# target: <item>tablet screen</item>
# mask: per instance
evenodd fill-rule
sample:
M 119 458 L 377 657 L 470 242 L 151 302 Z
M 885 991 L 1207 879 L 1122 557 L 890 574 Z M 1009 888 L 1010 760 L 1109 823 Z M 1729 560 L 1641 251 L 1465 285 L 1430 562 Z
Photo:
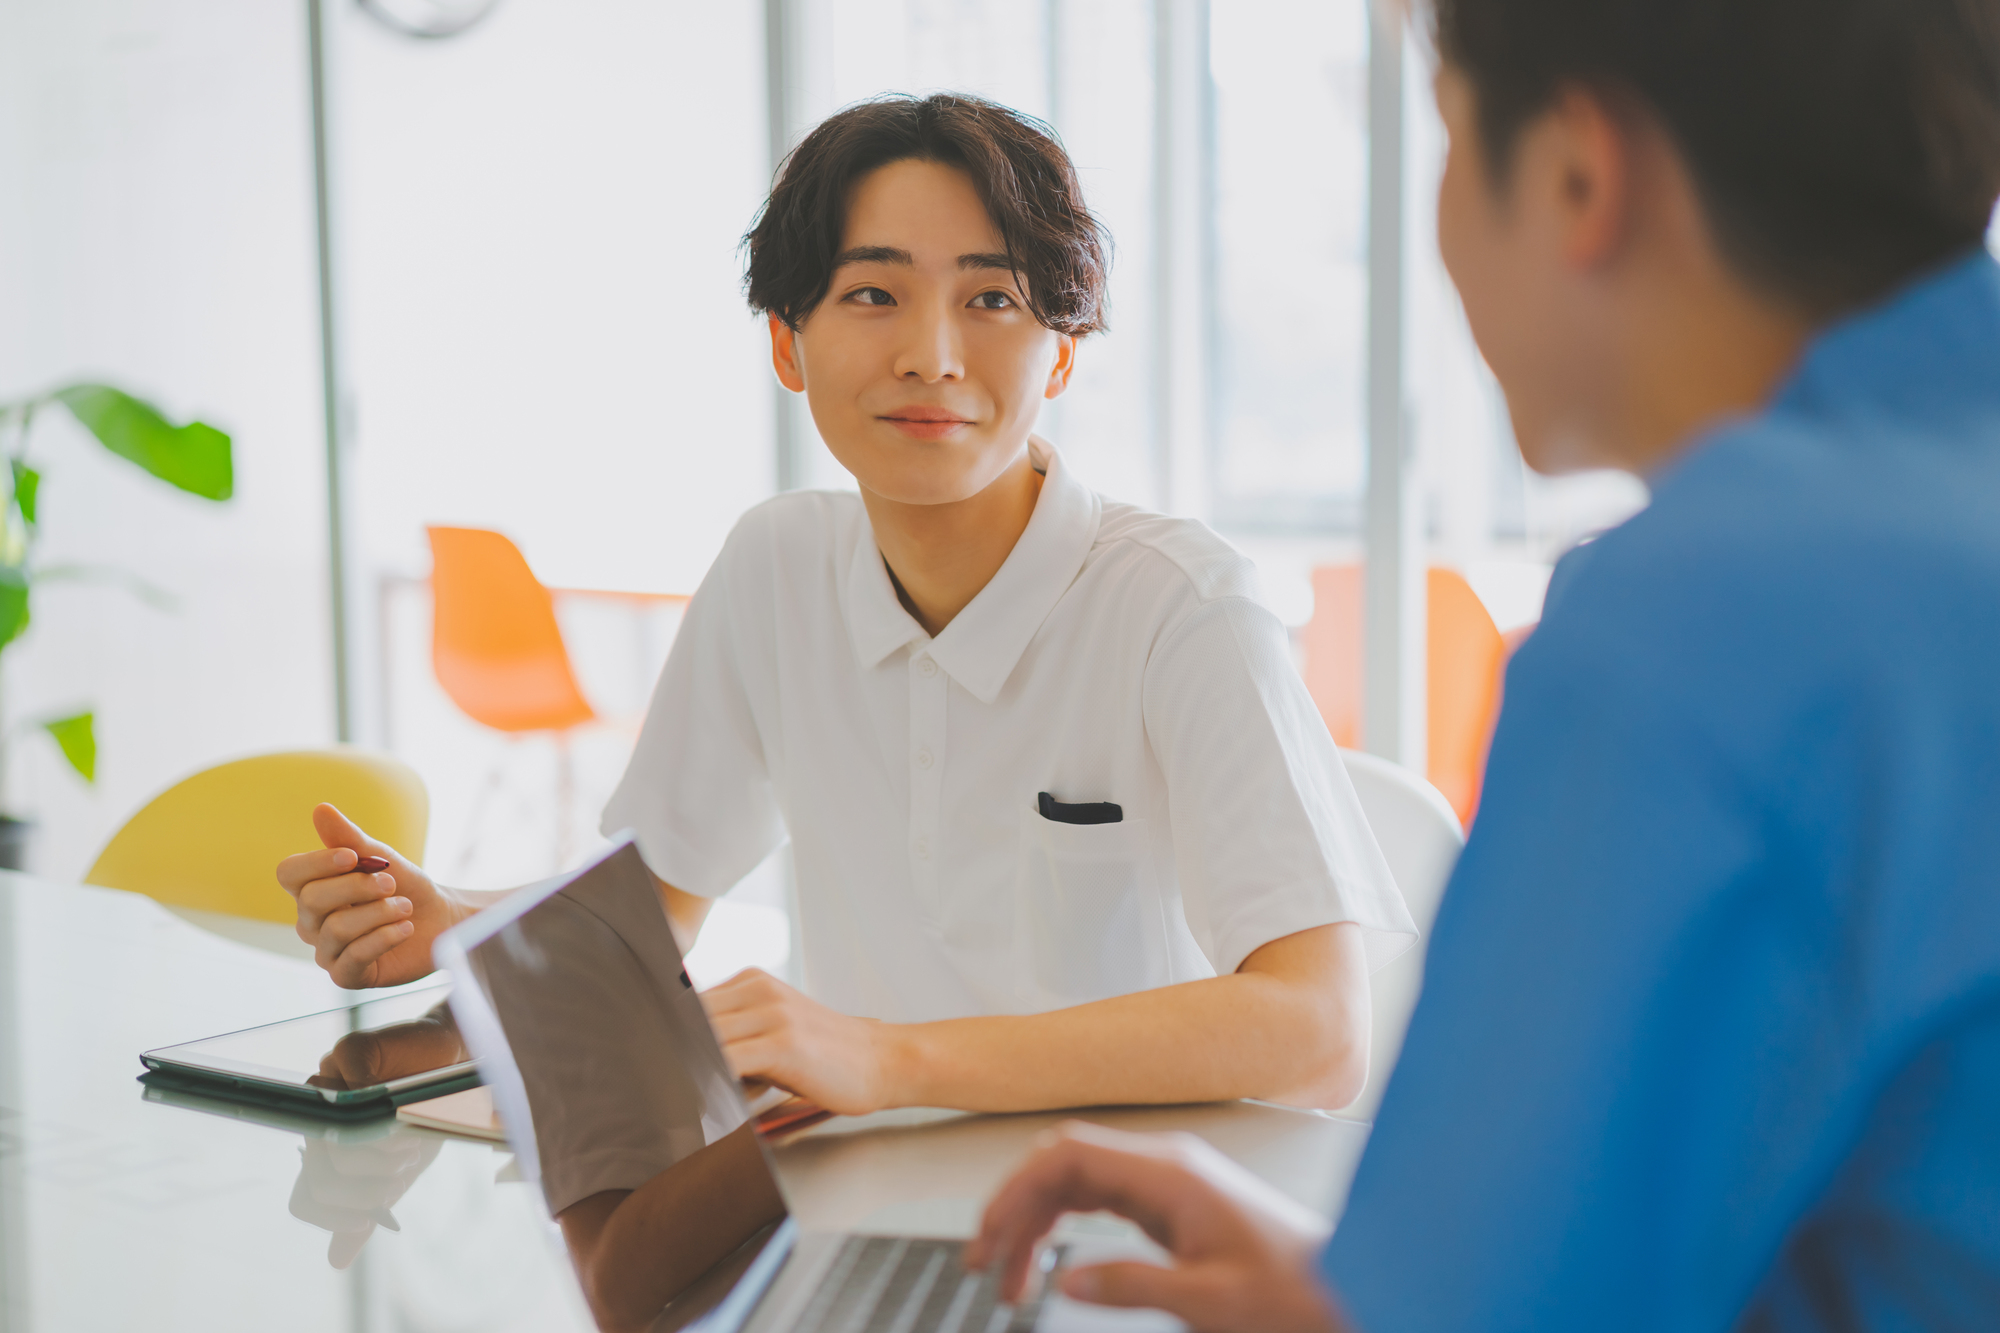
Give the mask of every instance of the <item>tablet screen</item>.
M 446 1001 L 448 985 L 403 992 L 343 1008 L 147 1052 L 141 1057 L 147 1067 L 251 1081 L 339 1103 L 376 1098 L 406 1080 L 430 1081 L 472 1070 Z

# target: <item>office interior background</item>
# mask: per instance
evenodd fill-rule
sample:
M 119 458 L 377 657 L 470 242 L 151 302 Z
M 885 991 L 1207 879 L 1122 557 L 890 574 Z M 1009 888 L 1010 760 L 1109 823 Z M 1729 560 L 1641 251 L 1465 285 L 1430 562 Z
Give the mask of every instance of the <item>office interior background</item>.
M 1314 616 L 1311 568 L 1365 556 L 1371 434 L 1393 429 L 1406 464 L 1404 557 L 1461 570 L 1503 631 L 1534 621 L 1551 559 L 1644 503 L 1638 483 L 1609 474 L 1548 481 L 1526 472 L 1435 251 L 1430 204 L 1442 149 L 1422 51 L 1372 30 L 1363 0 L 505 0 L 8 0 L 0 25 L 0 399 L 78 377 L 103 377 L 234 434 L 237 495 L 218 508 L 165 489 L 90 445 L 66 418 L 37 428 L 45 561 L 128 571 L 172 595 L 170 609 L 136 597 L 116 579 L 46 587 L 0 681 L 8 724 L 88 704 L 97 712 L 98 781 L 87 786 L 31 735 L 7 747 L 7 799 L 38 822 L 33 867 L 71 881 L 145 799 L 196 768 L 248 753 L 353 740 L 405 758 L 431 789 L 431 868 L 448 883 L 519 884 L 587 851 L 673 631 L 672 604 L 564 595 L 557 607 L 585 691 L 605 720 L 573 737 L 565 786 L 553 743 L 491 732 L 454 709 L 431 672 L 426 523 L 496 529 L 517 542 L 545 584 L 592 591 L 693 592 L 738 513 L 784 487 L 851 485 L 770 375 L 765 329 L 742 305 L 738 248 L 784 149 L 826 112 L 885 90 L 965 89 L 1048 119 L 1061 133 L 1116 244 L 1110 332 L 1085 344 L 1074 389 L 1047 411 L 1042 430 L 1097 490 L 1209 522 L 1259 560 L 1269 603 L 1295 628 Z M 327 240 L 345 503 L 345 632 L 334 632 L 310 33 L 315 8 L 324 38 Z M 715 931 L 710 967 L 785 961 L 783 853 L 742 887 L 736 926 Z M 415 39 L 390 22 L 453 18 L 476 20 L 454 37 Z

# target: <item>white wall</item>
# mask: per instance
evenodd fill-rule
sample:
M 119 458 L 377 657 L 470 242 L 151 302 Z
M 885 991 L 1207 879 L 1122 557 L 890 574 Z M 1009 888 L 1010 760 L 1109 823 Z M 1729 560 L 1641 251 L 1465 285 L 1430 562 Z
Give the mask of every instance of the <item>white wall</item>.
M 162 615 L 117 590 L 47 587 L 35 599 L 33 628 L 4 655 L 7 719 L 94 704 L 99 712 L 99 781 L 94 791 L 75 780 L 41 736 L 15 744 L 7 764 L 12 804 L 42 821 L 36 866 L 60 878 L 80 877 L 109 833 L 151 793 L 194 768 L 246 751 L 329 741 L 332 731 L 328 681 L 303 6 L 259 0 L 14 0 L 0 7 L 0 329 L 0 399 L 89 374 L 146 392 L 174 415 L 199 415 L 236 435 L 237 499 L 220 508 L 176 493 L 108 455 L 63 416 L 37 431 L 46 560 L 119 565 L 180 595 L 180 611 Z
M 359 531 L 370 564 L 422 573 L 429 566 L 421 528 L 429 521 L 495 527 L 514 537 L 547 581 L 584 586 L 692 591 L 739 512 L 770 493 L 773 479 L 766 337 L 740 298 L 737 245 L 767 187 L 761 6 L 633 0 L 511 0 L 475 30 L 448 42 L 414 42 L 384 31 L 346 4 L 335 5 L 342 241 L 357 427 Z

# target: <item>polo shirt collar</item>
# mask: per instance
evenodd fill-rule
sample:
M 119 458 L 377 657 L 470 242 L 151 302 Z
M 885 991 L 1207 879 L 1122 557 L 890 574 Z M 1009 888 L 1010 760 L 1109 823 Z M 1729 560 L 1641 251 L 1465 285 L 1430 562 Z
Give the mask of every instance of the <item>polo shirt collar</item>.
M 934 641 L 901 605 L 870 528 L 857 543 L 848 573 L 849 626 L 854 647 L 863 667 L 872 667 L 913 641 L 928 641 L 930 655 L 959 684 L 983 703 L 992 704 L 1041 625 L 1073 582 L 1095 540 L 1101 514 L 1100 498 L 1069 474 L 1058 451 L 1038 437 L 1030 437 L 1031 457 L 1045 475 L 1031 520 L 998 572 Z

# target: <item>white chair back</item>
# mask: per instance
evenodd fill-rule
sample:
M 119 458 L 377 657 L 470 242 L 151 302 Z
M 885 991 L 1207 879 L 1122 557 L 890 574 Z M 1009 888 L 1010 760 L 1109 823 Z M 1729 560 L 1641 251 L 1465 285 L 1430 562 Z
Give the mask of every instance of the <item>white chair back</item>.
M 1422 987 L 1424 959 L 1432 922 L 1464 839 L 1462 829 L 1452 807 L 1440 791 L 1414 772 L 1375 755 L 1344 749 L 1340 754 L 1358 795 L 1364 813 L 1418 929 L 1417 943 L 1371 977 L 1372 1023 L 1368 1083 L 1356 1102 L 1336 1113 L 1343 1118 L 1372 1121 L 1400 1051 L 1403 1037 Z

